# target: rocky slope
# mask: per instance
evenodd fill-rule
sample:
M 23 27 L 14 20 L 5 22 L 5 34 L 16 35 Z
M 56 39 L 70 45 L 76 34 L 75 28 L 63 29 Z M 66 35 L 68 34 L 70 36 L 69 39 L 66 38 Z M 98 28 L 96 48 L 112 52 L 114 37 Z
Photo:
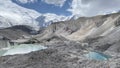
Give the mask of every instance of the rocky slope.
M 0 57 L 0 66 L 3 68 L 119 68 L 120 66 L 120 61 L 119 63 L 120 57 L 120 34 L 120 13 L 113 13 L 115 14 L 101 15 L 93 17 L 80 17 L 79 19 L 75 20 L 63 21 L 54 23 L 50 25 L 42 30 L 40 30 L 39 34 L 33 36 L 32 38 L 38 40 L 36 41 L 40 41 L 36 43 L 39 44 L 49 47 L 46 49 L 41 51 L 33 52 L 28 54 L 22 55 L 16 55 L 10 56 Z M 89 54 L 89 52 L 100 52 L 101 55 L 103 53 L 106 54 L 102 56 L 109 55 L 110 57 L 111 58 L 107 58 L 103 57 L 108 60 L 96 60 L 101 58 L 98 55 L 94 54 L 88 57 L 84 56 L 87 54 Z M 98 57 L 100 58 L 95 59 L 90 59 L 91 56 L 95 58 Z
M 28 36 L 28 37 L 34 33 L 31 33 L 35 30 L 32 30 L 32 27 L 23 25 L 17 25 L 19 26 L 15 26 L 3 29 L 0 29 L 0 36 L 1 36 L 10 40 L 16 40 L 22 38 L 24 38 L 24 36 Z
M 41 37 L 43 37 L 50 36 L 54 34 L 60 36 L 62 36 L 70 40 L 75 40 L 75 41 L 79 40 L 77 41 L 83 40 L 87 37 L 91 37 L 92 38 L 102 36 L 107 36 L 114 33 L 119 31 L 118 28 L 119 30 L 119 25 L 120 13 L 114 13 L 116 14 L 102 15 L 101 15 L 93 17 L 80 17 L 79 19 L 75 20 L 63 21 L 54 23 L 47 27 L 43 33 L 41 34 L 45 35 Z M 38 35 L 38 39 L 39 37 L 40 36 L 42 35 Z

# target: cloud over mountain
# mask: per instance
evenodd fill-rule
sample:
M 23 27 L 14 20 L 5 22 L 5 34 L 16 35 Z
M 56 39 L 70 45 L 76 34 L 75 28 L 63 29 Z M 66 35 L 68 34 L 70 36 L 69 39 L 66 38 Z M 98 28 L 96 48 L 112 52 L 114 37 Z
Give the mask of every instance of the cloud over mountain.
M 62 7 L 66 1 L 67 0 L 41 0 L 44 2 L 48 4 L 52 4 L 56 6 Z
M 94 16 L 100 14 L 104 14 L 109 13 L 115 11 L 113 12 L 120 10 L 120 6 L 119 8 L 120 4 L 120 0 L 73 0 L 71 4 L 71 8 L 67 10 L 71 12 L 72 12 L 73 15 L 86 16 Z

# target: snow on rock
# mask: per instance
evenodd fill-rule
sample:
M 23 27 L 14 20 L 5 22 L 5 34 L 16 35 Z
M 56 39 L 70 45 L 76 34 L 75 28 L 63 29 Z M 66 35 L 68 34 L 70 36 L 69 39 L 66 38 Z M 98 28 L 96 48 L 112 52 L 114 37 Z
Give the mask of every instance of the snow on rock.
M 10 0 L 0 0 L 0 28 L 11 27 L 9 26 L 20 25 L 28 25 L 32 27 L 35 27 L 36 31 L 39 27 L 38 24 L 39 24 L 35 19 L 42 14 L 38 13 L 35 11 L 21 7 L 14 3 Z
M 9 27 L 16 25 L 27 25 L 35 28 L 36 30 L 39 29 L 40 26 L 45 26 L 49 25 L 54 22 L 63 21 L 70 19 L 70 17 L 68 16 L 61 15 L 57 15 L 53 13 L 48 13 L 42 14 L 35 11 L 34 10 L 25 8 L 20 6 L 13 2 L 11 1 L 13 0 L 0 0 L 0 28 L 4 28 Z M 37 1 L 38 0 L 16 0 L 20 3 L 24 3 L 22 4 L 29 3 L 33 3 Z
M 45 26 L 46 27 L 52 23 L 62 21 L 69 20 L 70 19 L 69 16 L 58 15 L 51 13 L 45 13 L 47 14 L 43 14 L 36 19 L 39 23 L 40 26 Z

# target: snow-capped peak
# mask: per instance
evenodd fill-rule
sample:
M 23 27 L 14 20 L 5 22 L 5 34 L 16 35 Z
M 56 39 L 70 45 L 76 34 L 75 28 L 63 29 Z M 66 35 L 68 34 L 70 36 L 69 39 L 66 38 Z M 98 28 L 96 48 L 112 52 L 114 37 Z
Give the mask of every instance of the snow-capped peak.
M 43 27 L 45 26 L 46 27 L 52 23 L 55 22 L 64 21 L 69 19 L 69 15 L 68 17 L 66 16 L 53 14 L 51 13 L 45 13 L 47 14 L 43 14 L 36 19 L 36 21 L 38 21 L 40 26 L 44 26 Z
M 34 10 L 25 8 L 15 3 L 11 0 L 0 0 L 0 28 L 4 28 L 13 26 L 18 25 L 27 25 L 33 27 L 37 30 L 38 30 L 40 26 L 44 26 L 45 24 L 49 25 L 53 22 L 64 21 L 69 19 L 69 17 L 62 15 L 57 15 L 53 13 L 47 13 L 43 14 L 39 13 Z M 32 2 L 32 3 L 38 0 L 16 0 L 22 3 L 27 3 Z
M 39 25 L 37 24 L 39 24 L 35 19 L 41 15 L 41 14 L 33 10 L 27 9 L 17 5 L 17 4 L 14 3 L 10 0 L 0 0 L 0 28 L 11 27 L 9 26 L 20 25 L 28 25 L 35 28 L 37 31 L 39 29 Z

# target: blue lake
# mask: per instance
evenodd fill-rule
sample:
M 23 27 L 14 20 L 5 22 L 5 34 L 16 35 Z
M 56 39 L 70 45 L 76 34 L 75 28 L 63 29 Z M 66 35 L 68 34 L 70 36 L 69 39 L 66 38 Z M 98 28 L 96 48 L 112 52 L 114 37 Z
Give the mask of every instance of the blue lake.
M 96 52 L 90 52 L 87 54 L 85 54 L 85 58 L 86 57 L 90 59 L 97 60 L 109 60 L 107 59 L 111 58 L 111 56 L 103 54 L 104 53 Z
M 19 45 L 11 46 L 9 47 L 0 49 L 0 56 L 12 55 L 19 54 L 24 54 L 29 53 L 35 51 L 41 50 L 44 49 L 48 48 L 41 45 L 29 44 L 21 44 Z

